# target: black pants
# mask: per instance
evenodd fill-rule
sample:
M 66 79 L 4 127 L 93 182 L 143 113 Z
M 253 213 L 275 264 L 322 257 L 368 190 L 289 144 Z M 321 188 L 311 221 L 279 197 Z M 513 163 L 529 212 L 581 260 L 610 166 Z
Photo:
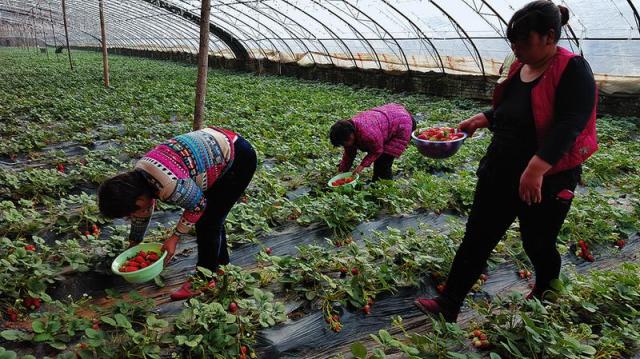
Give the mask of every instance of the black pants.
M 204 213 L 195 226 L 198 246 L 198 265 L 214 271 L 221 265 L 229 264 L 229 256 L 224 225 L 225 220 L 231 209 L 248 186 L 253 176 L 257 166 L 256 154 L 250 143 L 240 136 L 234 144 L 235 156 L 233 163 L 226 173 L 217 180 L 205 193 L 207 201 L 207 206 Z
M 374 162 L 373 177 L 374 182 L 379 179 L 393 179 L 392 165 L 395 158 L 392 156 L 387 154 L 383 154 Z
M 480 275 L 491 253 L 515 219 L 519 218 L 521 235 L 524 249 L 535 269 L 537 291 L 550 290 L 550 282 L 560 276 L 561 258 L 556 246 L 557 237 L 572 202 L 558 199 L 555 195 L 564 189 L 574 190 L 579 180 L 580 171 L 571 170 L 545 177 L 542 189 L 542 203 L 529 205 L 520 200 L 518 193 L 519 183 L 519 176 L 512 176 L 509 181 L 491 180 L 480 177 L 476 189 L 474 201 L 466 227 L 465 236 L 455 256 L 447 282 L 445 291 L 439 299 L 454 310 L 458 310 L 469 291 Z

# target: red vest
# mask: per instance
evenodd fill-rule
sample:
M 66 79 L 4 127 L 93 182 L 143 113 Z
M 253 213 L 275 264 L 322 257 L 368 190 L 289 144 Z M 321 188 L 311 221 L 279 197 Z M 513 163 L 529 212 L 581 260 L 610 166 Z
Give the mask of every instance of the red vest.
M 553 126 L 554 121 L 556 90 L 563 73 L 567 66 L 570 59 L 577 55 L 559 46 L 557 52 L 547 69 L 531 92 L 531 102 L 537 137 L 539 146 L 542 146 L 547 135 Z M 596 99 L 592 113 L 585 128 L 578 136 L 574 144 L 564 155 L 545 175 L 549 175 L 573 168 L 581 164 L 595 152 L 598 148 L 596 130 L 596 108 L 598 101 L 598 92 L 596 87 Z M 493 106 L 494 110 L 501 103 L 506 86 L 521 69 L 523 64 L 517 59 L 510 67 L 508 78 L 503 82 L 497 85 L 493 95 Z

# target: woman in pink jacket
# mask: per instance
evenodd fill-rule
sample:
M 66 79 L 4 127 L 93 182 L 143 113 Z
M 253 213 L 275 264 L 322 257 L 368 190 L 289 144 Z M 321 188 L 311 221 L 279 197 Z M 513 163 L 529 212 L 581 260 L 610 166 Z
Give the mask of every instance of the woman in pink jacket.
M 415 121 L 409 112 L 400 104 L 391 103 L 359 113 L 351 119 L 337 121 L 330 129 L 330 141 L 335 146 L 344 146 L 344 153 L 339 168 L 339 172 L 346 172 L 351 169 L 358 149 L 368 153 L 352 173 L 359 174 L 364 168 L 374 164 L 373 180 L 382 179 L 393 179 L 392 166 L 394 159 L 399 157 L 406 149 L 411 137 L 411 133 L 416 127 Z

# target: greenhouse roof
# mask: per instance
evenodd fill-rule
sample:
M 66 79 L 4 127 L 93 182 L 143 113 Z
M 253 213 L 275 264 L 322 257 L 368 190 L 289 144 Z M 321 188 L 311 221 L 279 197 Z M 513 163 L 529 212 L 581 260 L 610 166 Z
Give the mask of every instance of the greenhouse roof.
M 464 74 L 496 75 L 504 58 L 511 52 L 505 36 L 506 24 L 513 13 L 529 1 L 518 0 L 260 0 L 213 0 L 210 21 L 210 50 L 212 55 L 244 59 L 265 59 L 308 66 L 323 64 L 342 67 L 394 71 L 431 71 Z M 640 2 L 636 0 L 566 0 L 557 2 L 570 8 L 571 17 L 560 44 L 585 55 L 596 73 L 611 78 L 640 76 Z M 200 1 L 174 0 L 104 0 L 108 47 L 148 50 L 198 52 Z M 0 33 L 4 36 L 29 36 L 45 40 L 48 45 L 62 45 L 64 36 L 61 0 L 0 0 Z M 95 46 L 100 44 L 98 1 L 66 0 L 71 46 Z

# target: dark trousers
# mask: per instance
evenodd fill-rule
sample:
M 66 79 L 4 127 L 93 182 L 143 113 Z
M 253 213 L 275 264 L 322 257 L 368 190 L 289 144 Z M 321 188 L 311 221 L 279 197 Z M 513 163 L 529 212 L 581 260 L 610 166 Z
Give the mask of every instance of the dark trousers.
M 393 179 L 392 165 L 395 158 L 392 156 L 387 154 L 383 154 L 374 162 L 373 177 L 374 182 L 379 179 Z
M 536 288 L 538 292 L 550 289 L 550 282 L 560 276 L 561 258 L 556 246 L 557 236 L 572 203 L 555 197 L 562 189 L 574 190 L 579 180 L 579 171 L 573 170 L 545 177 L 542 189 L 543 202 L 529 206 L 520 200 L 518 193 L 519 183 L 519 176 L 513 176 L 509 181 L 491 180 L 481 177 L 478 181 L 473 204 L 467 224 L 465 236 L 455 256 L 447 282 L 445 291 L 439 299 L 454 310 L 458 310 L 467 294 L 482 272 L 491 253 L 515 219 L 519 217 L 521 237 L 525 251 L 534 266 L 536 277 Z
M 234 144 L 235 158 L 230 168 L 205 193 L 207 201 L 207 206 L 204 213 L 195 226 L 198 246 L 198 265 L 214 271 L 221 265 L 228 264 L 229 259 L 224 222 L 231 209 L 241 196 L 250 183 L 257 166 L 256 154 L 250 143 L 240 136 Z

